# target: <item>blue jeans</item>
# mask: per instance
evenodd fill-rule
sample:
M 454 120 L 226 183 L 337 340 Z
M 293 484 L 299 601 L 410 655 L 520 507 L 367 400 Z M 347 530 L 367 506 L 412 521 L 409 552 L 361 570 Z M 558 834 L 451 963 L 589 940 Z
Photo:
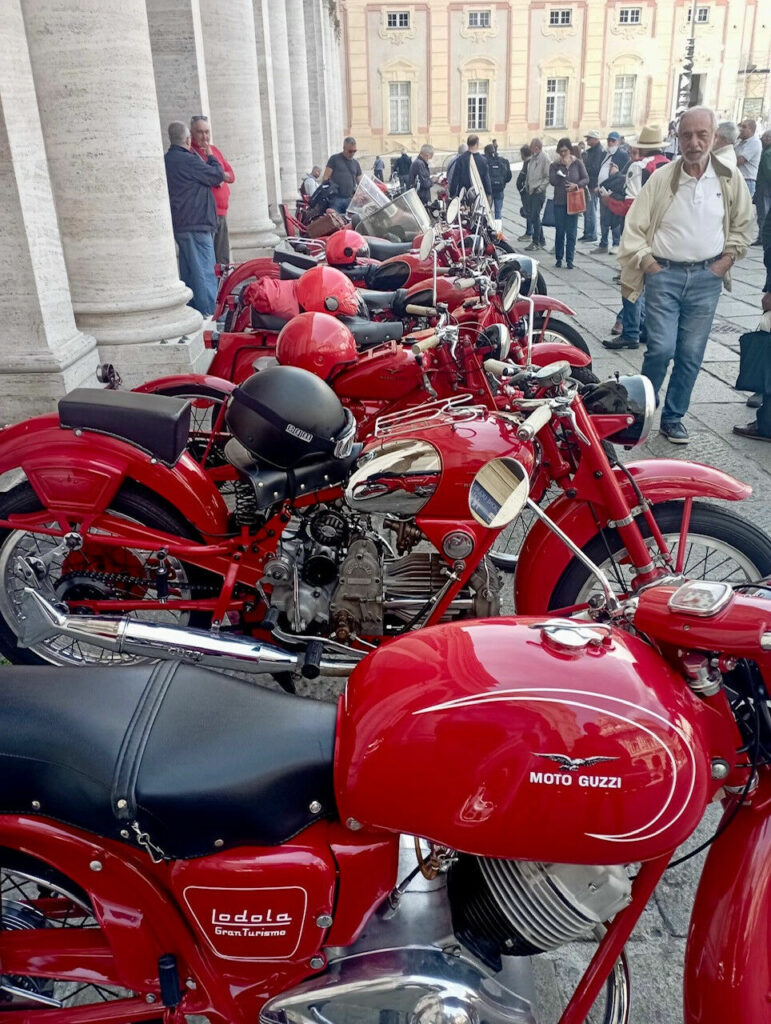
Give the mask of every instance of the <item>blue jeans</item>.
M 351 201 L 352 196 L 335 196 L 330 203 L 330 207 L 341 214 L 345 214 L 348 207 Z
M 756 181 L 754 180 L 745 179 L 745 182 L 748 188 L 751 197 L 753 197 L 755 193 L 756 187 Z
M 555 260 L 561 260 L 563 255 L 563 247 L 567 263 L 573 264 L 577 234 L 578 214 L 568 215 L 566 205 L 560 205 L 554 204 L 555 228 L 556 232 L 555 239 Z
M 213 235 L 209 230 L 204 232 L 181 232 L 175 235 L 179 253 L 179 271 L 181 280 L 192 290 L 193 294 L 188 304 L 194 307 L 204 316 L 209 316 L 214 312 L 217 292 L 217 279 L 215 275 L 215 257 Z
M 702 363 L 707 341 L 722 288 L 722 280 L 708 268 L 665 267 L 661 271 L 646 276 L 644 289 L 647 347 L 641 372 L 651 380 L 657 399 L 670 362 L 675 359 L 662 413 L 662 423 L 679 422 L 688 410 L 692 390 Z
M 586 241 L 590 240 L 595 242 L 597 229 L 597 215 L 598 197 L 590 191 L 588 198 L 587 207 L 584 216 L 584 226 L 583 237 Z
M 493 203 L 493 214 L 495 219 L 500 219 L 502 214 L 502 209 L 504 196 L 503 192 L 492 195 Z
M 600 245 L 608 247 L 608 239 L 610 233 L 613 247 L 617 247 L 620 241 L 621 229 L 623 219 L 611 212 L 607 206 L 602 205 L 600 208 L 600 216 L 601 232 Z
M 641 328 L 645 314 L 645 299 L 643 294 L 635 303 L 623 297 L 623 307 L 620 316 L 622 327 L 622 337 L 630 340 L 639 341 Z

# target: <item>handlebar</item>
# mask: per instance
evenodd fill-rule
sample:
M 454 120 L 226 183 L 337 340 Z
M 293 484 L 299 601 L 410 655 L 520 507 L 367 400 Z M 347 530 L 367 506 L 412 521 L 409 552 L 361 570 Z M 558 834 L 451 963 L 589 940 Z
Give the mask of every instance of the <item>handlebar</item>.
M 498 378 L 512 377 L 519 372 L 518 368 L 509 363 L 499 360 L 490 358 L 484 361 L 483 368 L 486 372 Z
M 439 311 L 434 307 L 410 304 L 405 305 L 405 313 L 410 315 L 421 316 L 435 316 L 439 315 Z
M 520 440 L 525 441 L 531 441 L 535 436 L 550 420 L 552 415 L 552 411 L 548 404 L 543 404 L 532 412 L 519 426 L 517 430 L 517 435 Z
M 454 287 L 459 290 L 476 287 L 476 277 L 466 277 L 464 278 L 456 278 L 454 282 Z
M 441 342 L 441 338 L 437 333 L 427 338 L 423 339 L 413 344 L 412 349 L 413 354 L 417 356 L 428 350 L 438 347 Z

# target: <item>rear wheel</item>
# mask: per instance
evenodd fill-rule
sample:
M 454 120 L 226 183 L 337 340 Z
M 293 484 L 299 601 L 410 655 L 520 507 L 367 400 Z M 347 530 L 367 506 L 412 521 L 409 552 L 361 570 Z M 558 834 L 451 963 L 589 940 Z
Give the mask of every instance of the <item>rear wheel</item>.
M 572 345 L 591 357 L 591 353 L 588 344 L 578 330 L 570 324 L 552 316 L 548 317 L 548 323 L 542 339 L 539 336 L 546 318 L 542 315 L 536 315 L 534 319 L 533 335 L 544 342 L 551 342 Z

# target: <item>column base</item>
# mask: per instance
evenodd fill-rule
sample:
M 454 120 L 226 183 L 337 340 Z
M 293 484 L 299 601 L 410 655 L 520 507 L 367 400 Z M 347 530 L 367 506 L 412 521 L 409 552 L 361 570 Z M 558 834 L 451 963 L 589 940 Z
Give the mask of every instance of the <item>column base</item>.
M 128 390 L 146 382 L 161 377 L 183 374 L 198 374 L 206 372 L 214 353 L 205 347 L 202 330 L 198 329 L 194 334 L 170 341 L 127 345 L 99 345 L 99 358 L 102 363 L 112 363 L 122 378 L 124 388 Z
M 0 369 L 0 423 L 12 423 L 56 410 L 58 400 L 73 389 L 81 387 L 101 387 L 96 376 L 99 364 L 99 356 L 93 339 L 81 338 L 85 344 L 82 353 L 66 366 L 57 365 L 55 359 L 47 358 L 30 360 L 29 369 L 23 369 L 24 357 L 14 360 L 13 367 Z
M 201 329 L 202 318 L 199 312 L 186 304 L 193 293 L 180 280 L 174 285 L 163 291 L 156 297 L 150 294 L 139 301 L 100 303 L 73 303 L 77 326 L 85 332 L 94 336 L 100 346 L 151 343 L 174 341 L 183 336 L 194 334 Z
M 242 262 L 247 259 L 270 255 L 280 239 L 272 223 L 268 221 L 269 226 L 256 230 L 238 232 L 230 231 L 231 258 L 234 263 Z

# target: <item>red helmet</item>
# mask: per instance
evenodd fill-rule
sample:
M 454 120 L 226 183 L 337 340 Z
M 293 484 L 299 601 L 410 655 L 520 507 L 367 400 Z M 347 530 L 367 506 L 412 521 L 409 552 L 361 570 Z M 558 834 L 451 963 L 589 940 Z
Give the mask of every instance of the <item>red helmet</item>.
M 328 264 L 334 266 L 353 265 L 358 257 L 369 257 L 369 248 L 367 242 L 358 232 L 348 229 L 343 229 L 333 234 L 329 239 L 326 246 L 326 259 Z
M 356 287 L 341 271 L 325 266 L 318 266 L 304 273 L 297 282 L 295 295 L 301 309 L 306 312 L 328 313 L 337 316 L 356 316 L 359 310 L 359 299 Z
M 351 332 L 343 323 L 324 313 L 306 312 L 295 317 L 286 324 L 278 335 L 276 351 L 276 358 L 281 365 L 290 365 L 307 370 L 327 381 L 343 366 L 356 361 L 357 353 L 355 341 Z

